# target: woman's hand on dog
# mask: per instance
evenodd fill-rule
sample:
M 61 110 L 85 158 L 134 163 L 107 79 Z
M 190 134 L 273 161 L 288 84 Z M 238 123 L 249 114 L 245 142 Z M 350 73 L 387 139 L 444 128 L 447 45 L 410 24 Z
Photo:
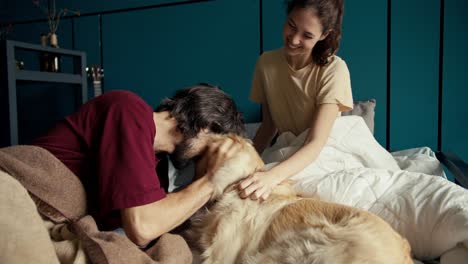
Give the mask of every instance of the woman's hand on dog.
M 238 185 L 240 193 L 239 194 L 241 198 L 249 198 L 253 200 L 258 200 L 263 201 L 267 199 L 271 193 L 272 189 L 279 184 L 278 179 L 275 175 L 270 172 L 266 171 L 266 172 L 259 171 L 240 181 Z

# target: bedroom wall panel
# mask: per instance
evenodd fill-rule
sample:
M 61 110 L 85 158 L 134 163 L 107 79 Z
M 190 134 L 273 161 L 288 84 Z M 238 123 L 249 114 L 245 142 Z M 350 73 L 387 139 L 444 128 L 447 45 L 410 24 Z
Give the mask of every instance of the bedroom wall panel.
M 283 45 L 282 36 L 282 32 L 283 26 L 285 22 L 286 16 L 286 8 L 285 1 L 281 0 L 262 0 L 262 33 L 263 41 L 262 45 L 263 51 L 273 50 L 274 49 L 281 48 Z
M 88 16 L 76 18 L 73 18 L 74 48 L 78 50 L 86 51 L 87 57 L 87 66 L 96 65 L 102 65 L 101 59 L 100 32 L 100 20 L 98 15 L 94 16 Z M 93 84 L 90 77 L 88 84 L 88 95 L 91 99 L 94 95 L 94 91 Z M 102 82 L 106 81 L 103 78 Z
M 108 1 L 82 0 L 56 0 L 56 6 L 65 6 L 73 9 L 80 10 L 81 13 L 85 15 L 91 13 L 113 12 L 117 11 L 121 11 L 126 12 L 127 9 L 131 9 L 142 8 L 152 6 L 176 4 L 190 2 L 196 2 L 198 1 L 182 0 L 130 0 Z M 201 0 L 204 1 L 214 1 L 212 0 Z
M 342 39 L 338 55 L 346 61 L 350 72 L 353 95 L 353 100 L 358 101 L 367 100 L 372 98 L 376 99 L 374 135 L 378 142 L 385 147 L 387 135 L 386 131 L 387 127 L 387 120 L 386 116 L 387 110 L 387 1 L 361 0 L 359 1 L 345 1 Z
M 175 90 L 198 83 L 203 82 L 219 85 L 233 96 L 248 121 L 258 120 L 259 116 L 258 106 L 248 101 L 251 79 L 255 62 L 259 52 L 259 24 L 258 20 L 259 6 L 256 0 L 229 1 L 200 2 L 188 5 L 173 6 L 123 13 L 103 15 L 103 26 L 104 68 L 106 72 L 106 89 L 126 89 L 134 91 L 145 99 L 149 104 L 157 105 L 164 97 L 172 95 Z
M 90 16 L 74 18 L 74 24 L 73 22 L 74 30 L 74 48 L 78 50 L 82 50 L 86 51 L 87 57 L 87 61 L 89 65 L 96 64 L 101 64 L 100 33 L 100 25 L 99 16 L 98 15 L 94 16 Z
M 440 13 L 441 0 L 391 0 L 391 67 L 390 72 L 391 76 L 390 103 L 390 150 L 398 150 L 408 148 L 427 146 L 433 149 L 437 149 L 438 125 L 438 90 Z
M 125 11 L 130 9 L 141 8 L 152 6 L 177 4 L 191 1 L 185 0 L 130 0 L 108 1 L 82 0 L 56 0 L 56 9 L 65 8 L 79 11 L 83 15 L 93 14 L 105 12 Z M 27 21 L 39 19 L 44 19 L 45 15 L 34 5 L 32 0 L 0 0 L 0 23 Z M 47 6 L 48 0 L 38 0 L 42 6 Z M 203 1 L 214 1 L 212 0 L 200 0 Z
M 43 12 L 33 4 L 32 0 L 0 0 L 0 23 L 5 23 L 25 21 L 46 18 Z M 47 6 L 47 0 L 41 0 L 41 3 L 45 3 L 45 6 Z
M 466 107 L 468 95 L 468 21 L 465 16 L 468 12 L 468 2 L 464 0 L 445 0 L 444 30 L 443 69 L 442 121 L 442 149 L 445 151 L 452 151 L 458 154 L 463 160 L 468 161 L 468 124 L 467 120 L 468 114 L 468 108 Z

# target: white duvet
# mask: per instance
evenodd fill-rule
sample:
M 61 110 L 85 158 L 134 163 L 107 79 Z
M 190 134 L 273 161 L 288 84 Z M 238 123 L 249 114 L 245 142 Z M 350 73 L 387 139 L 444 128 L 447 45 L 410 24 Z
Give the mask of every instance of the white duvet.
M 353 206 L 367 210 L 381 217 L 409 241 L 415 258 L 421 260 L 431 259 L 442 256 L 441 263 L 468 263 L 468 191 L 450 182 L 444 178 L 423 173 L 443 174 L 439 166 L 430 165 L 420 168 L 422 172 L 413 172 L 418 170 L 403 153 L 396 153 L 395 158 L 377 143 L 360 116 L 345 116 L 337 119 L 327 143 L 316 161 L 292 178 L 296 183 L 296 190 L 304 196 L 315 197 L 328 201 Z M 303 144 L 307 131 L 297 137 L 290 133 L 283 133 L 274 145 L 263 153 L 262 158 L 270 167 L 290 156 Z

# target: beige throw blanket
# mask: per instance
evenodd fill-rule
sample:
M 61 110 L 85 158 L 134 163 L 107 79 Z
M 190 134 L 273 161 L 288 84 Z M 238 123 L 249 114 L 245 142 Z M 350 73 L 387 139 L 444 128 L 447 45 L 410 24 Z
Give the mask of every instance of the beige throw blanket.
M 2 236 L 0 247 L 0 263 L 67 263 L 82 263 L 87 261 L 94 263 L 191 263 L 192 255 L 184 239 L 178 235 L 166 234 L 160 237 L 157 243 L 146 251 L 142 251 L 126 237 L 115 232 L 103 232 L 99 231 L 93 218 L 87 214 L 86 205 L 86 194 L 80 180 L 62 163 L 46 150 L 35 146 L 16 146 L 0 149 L 0 182 L 2 196 L 0 200 L 0 208 L 2 212 L 0 218 L 0 232 Z M 39 214 L 46 220 L 45 225 Z

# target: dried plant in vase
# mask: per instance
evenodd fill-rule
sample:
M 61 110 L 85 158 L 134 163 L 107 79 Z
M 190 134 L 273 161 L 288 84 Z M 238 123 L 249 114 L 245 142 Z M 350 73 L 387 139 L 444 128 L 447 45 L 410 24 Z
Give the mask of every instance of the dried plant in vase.
M 44 1 L 38 0 L 32 0 L 33 4 L 37 7 L 47 16 L 48 22 L 50 42 L 51 46 L 59 47 L 58 46 L 56 33 L 60 22 L 60 19 L 68 14 L 72 14 L 80 16 L 80 11 L 71 10 L 67 8 L 63 8 L 57 9 L 56 7 L 55 0 Z
M 33 4 L 41 10 L 47 17 L 49 32 L 46 37 L 50 39 L 50 46 L 55 48 L 59 47 L 56 33 L 60 22 L 60 19 L 68 14 L 72 14 L 80 16 L 80 12 L 66 8 L 62 8 L 58 9 L 56 7 L 55 0 L 49 0 L 43 4 L 41 0 L 32 0 Z M 54 72 L 60 72 L 61 70 L 60 63 L 61 65 L 61 59 L 59 55 L 55 54 L 47 54 L 47 60 L 41 59 L 41 70 L 49 71 Z M 44 47 L 45 45 L 44 40 L 44 36 L 41 36 L 41 42 Z

